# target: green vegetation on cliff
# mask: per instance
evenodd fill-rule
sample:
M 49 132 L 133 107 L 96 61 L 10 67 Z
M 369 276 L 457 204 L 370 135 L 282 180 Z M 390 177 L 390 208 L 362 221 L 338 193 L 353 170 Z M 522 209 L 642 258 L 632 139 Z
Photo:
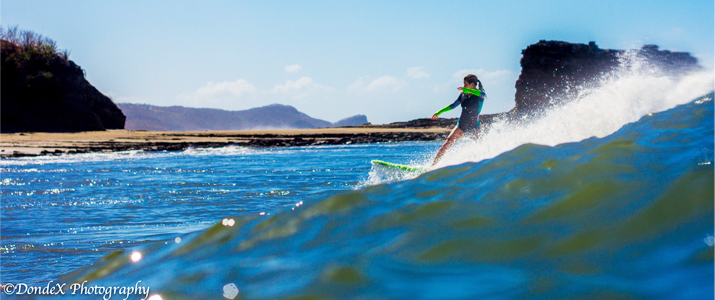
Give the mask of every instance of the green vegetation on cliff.
M 31 31 L 19 31 L 16 26 L 8 29 L 0 27 L 2 67 L 2 117 L 0 131 L 5 132 L 34 131 L 56 132 L 119 129 L 124 127 L 125 117 L 119 109 L 110 99 L 99 92 L 85 79 L 83 70 L 69 59 L 69 50 L 59 51 L 55 42 Z

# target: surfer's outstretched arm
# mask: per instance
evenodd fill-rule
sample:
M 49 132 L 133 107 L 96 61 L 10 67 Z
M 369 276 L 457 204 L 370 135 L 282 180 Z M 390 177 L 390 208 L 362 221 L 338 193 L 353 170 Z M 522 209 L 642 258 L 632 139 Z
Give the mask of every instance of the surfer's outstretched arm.
M 449 111 L 457 107 L 461 104 L 460 98 L 458 98 L 455 102 L 443 108 L 432 116 L 432 120 L 437 120 L 439 116 L 440 115 L 445 112 Z

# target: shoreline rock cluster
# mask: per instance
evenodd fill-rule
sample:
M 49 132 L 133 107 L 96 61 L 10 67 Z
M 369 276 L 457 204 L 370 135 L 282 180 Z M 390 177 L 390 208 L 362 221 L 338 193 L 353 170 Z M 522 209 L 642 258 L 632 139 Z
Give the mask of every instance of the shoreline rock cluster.
M 268 131 L 264 132 L 239 131 L 221 132 L 165 132 L 121 131 L 113 136 L 88 138 L 83 137 L 69 138 L 39 137 L 33 140 L 33 134 L 26 135 L 27 140 L 14 141 L 10 138 L 5 138 L 1 148 L 14 149 L 7 152 L 0 152 L 2 158 L 47 155 L 57 155 L 96 152 L 108 152 L 133 150 L 152 151 L 182 151 L 192 148 L 215 148 L 228 146 L 259 147 L 282 147 L 305 146 L 337 145 L 415 141 L 431 141 L 444 139 L 449 132 L 449 128 L 398 129 L 362 128 L 353 128 L 328 132 L 320 129 L 289 132 L 272 133 Z M 15 135 L 15 139 L 21 135 Z

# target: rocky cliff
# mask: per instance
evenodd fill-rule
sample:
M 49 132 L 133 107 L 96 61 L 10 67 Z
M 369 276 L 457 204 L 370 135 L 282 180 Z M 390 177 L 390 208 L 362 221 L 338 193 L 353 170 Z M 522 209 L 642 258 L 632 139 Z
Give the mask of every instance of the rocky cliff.
M 624 69 L 635 68 L 647 68 L 653 72 L 658 72 L 671 76 L 677 76 L 701 68 L 698 64 L 697 60 L 688 53 L 679 52 L 661 51 L 654 45 L 647 45 L 638 50 L 615 50 L 601 49 L 593 42 L 587 44 L 577 44 L 555 41 L 543 41 L 529 46 L 522 52 L 523 56 L 521 62 L 522 71 L 516 83 L 515 110 L 517 115 L 532 113 L 539 110 L 574 98 L 577 94 L 585 89 L 596 87 L 605 79 L 614 76 Z
M 121 110 L 107 97 L 101 93 L 86 80 L 83 70 L 72 61 L 58 54 L 54 46 L 38 43 L 23 45 L 2 39 L 1 44 L 2 70 L 2 91 L 0 132 L 63 132 L 92 131 L 110 129 L 124 129 L 125 117 Z

